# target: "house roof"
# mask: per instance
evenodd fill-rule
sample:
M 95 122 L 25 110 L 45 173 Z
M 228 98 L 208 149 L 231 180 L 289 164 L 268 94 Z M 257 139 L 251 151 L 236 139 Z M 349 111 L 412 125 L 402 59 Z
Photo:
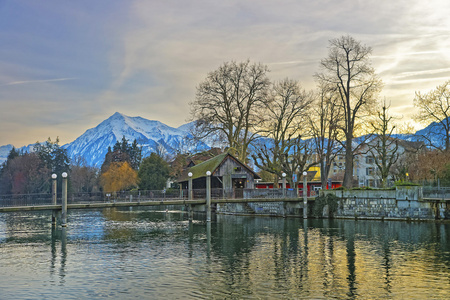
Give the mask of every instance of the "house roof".
M 215 172 L 228 157 L 234 160 L 240 164 L 250 172 L 254 175 L 255 178 L 260 178 L 258 174 L 257 174 L 247 166 L 230 154 L 225 152 L 199 164 L 189 168 L 185 170 L 178 180 L 178 182 L 183 182 L 189 180 L 188 173 L 190 172 L 193 174 L 192 179 L 196 179 L 198 178 L 205 177 L 207 171 L 210 171 L 213 177 Z

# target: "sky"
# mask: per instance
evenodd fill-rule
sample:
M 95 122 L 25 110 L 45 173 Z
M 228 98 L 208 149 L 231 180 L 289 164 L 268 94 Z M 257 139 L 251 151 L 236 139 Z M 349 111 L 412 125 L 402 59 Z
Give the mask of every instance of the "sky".
M 330 0 L 256 0 L 244 1 L 183 0 L 147 1 L 92 0 L 63 1 L 0 0 L 0 145 L 12 144 L 17 147 L 58 137 L 61 145 L 72 141 L 116 112 L 160 121 L 172 127 L 177 127 L 188 122 L 190 117 L 190 102 L 195 100 L 196 87 L 212 72 L 225 62 L 246 60 L 267 65 L 270 69 L 269 78 L 274 81 L 286 78 L 298 80 L 306 90 L 313 90 L 316 86 L 313 75 L 319 71 L 320 60 L 327 56 L 329 41 L 346 34 L 372 48 L 371 63 L 384 84 L 380 97 L 391 104 L 391 113 L 403 118 L 401 122 L 409 122 L 416 111 L 413 102 L 416 92 L 427 93 L 450 79 L 450 0 L 379 0 L 375 1 L 347 0 L 338 1 Z

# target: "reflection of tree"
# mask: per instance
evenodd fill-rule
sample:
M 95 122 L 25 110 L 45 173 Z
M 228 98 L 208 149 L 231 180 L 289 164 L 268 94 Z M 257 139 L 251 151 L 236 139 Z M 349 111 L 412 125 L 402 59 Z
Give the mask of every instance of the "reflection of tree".
M 212 254 L 222 258 L 222 272 L 224 272 L 226 286 L 230 294 L 241 293 L 237 289 L 244 289 L 246 292 L 251 290 L 251 281 L 248 271 L 251 259 L 250 254 L 257 243 L 254 230 L 253 219 L 247 218 L 231 217 L 227 216 L 223 218 L 218 217 L 219 222 L 213 224 L 212 232 L 214 236 L 212 247 Z
M 67 280 L 80 268 L 89 273 L 91 268 L 114 273 L 104 277 L 108 279 L 129 278 L 131 286 L 136 283 L 135 278 L 148 280 L 155 289 L 165 286 L 168 278 L 175 287 L 171 292 L 178 299 L 181 285 L 189 285 L 186 294 L 206 298 L 349 298 L 390 298 L 394 295 L 406 295 L 411 292 L 419 298 L 424 298 L 431 288 L 435 298 L 444 298 L 450 286 L 447 278 L 450 274 L 449 239 L 449 224 L 336 220 L 296 219 L 219 216 L 211 224 L 210 253 L 207 257 L 207 227 L 203 221 L 187 221 L 187 215 L 172 213 L 170 219 L 165 212 L 136 209 L 119 209 L 73 213 L 69 227 L 71 237 L 67 246 L 59 226 L 50 232 L 50 213 L 7 213 L 1 219 L 5 224 L 5 243 L 0 243 L 0 252 L 4 246 L 15 245 L 25 261 L 19 266 L 35 267 L 43 261 L 45 270 L 49 270 L 51 278 L 70 286 L 75 283 Z M 48 258 L 44 255 L 33 255 L 37 245 L 43 245 L 48 252 Z M 101 236 L 92 236 L 100 226 Z M 11 251 L 5 251 L 6 259 Z M 160 288 L 157 293 L 166 292 Z M 84 264 L 77 265 L 82 260 Z
M 348 289 L 349 287 L 348 294 L 347 292 L 348 297 L 353 298 L 358 295 L 357 294 L 356 275 L 356 268 L 355 263 L 356 261 L 355 244 L 353 236 L 355 235 L 350 235 L 347 239 L 346 247 L 347 249 L 347 261 L 348 271 L 349 273 L 347 277 L 348 281 Z
M 383 266 L 385 270 L 385 288 L 388 293 L 390 293 L 392 288 L 391 281 L 392 283 L 391 274 L 392 265 L 391 256 L 391 250 L 389 244 L 385 243 L 383 243 Z

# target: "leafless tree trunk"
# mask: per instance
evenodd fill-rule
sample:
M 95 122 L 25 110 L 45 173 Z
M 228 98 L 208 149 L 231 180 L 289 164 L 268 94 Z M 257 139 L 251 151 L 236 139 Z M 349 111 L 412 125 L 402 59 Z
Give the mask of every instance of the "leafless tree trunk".
M 362 44 L 349 36 L 344 36 L 330 41 L 329 56 L 321 61 L 321 66 L 324 72 L 315 75 L 320 84 L 326 85 L 335 90 L 340 103 L 340 107 L 343 111 L 343 125 L 341 128 L 345 137 L 345 172 L 343 185 L 351 188 L 353 179 L 353 142 L 354 134 L 360 123 L 360 118 L 364 116 L 364 112 L 368 110 L 376 101 L 376 95 L 379 91 L 381 87 L 381 83 L 370 64 L 369 57 L 371 53 L 371 48 L 361 45 Z

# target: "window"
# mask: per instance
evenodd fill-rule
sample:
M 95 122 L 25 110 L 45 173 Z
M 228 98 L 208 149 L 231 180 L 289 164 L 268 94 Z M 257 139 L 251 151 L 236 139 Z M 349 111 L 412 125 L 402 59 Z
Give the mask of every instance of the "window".
M 369 164 L 373 164 L 374 163 L 374 159 L 373 156 L 367 156 L 366 159 L 366 163 Z
M 366 175 L 373 175 L 374 171 L 374 168 L 370 167 L 368 168 L 366 168 Z

